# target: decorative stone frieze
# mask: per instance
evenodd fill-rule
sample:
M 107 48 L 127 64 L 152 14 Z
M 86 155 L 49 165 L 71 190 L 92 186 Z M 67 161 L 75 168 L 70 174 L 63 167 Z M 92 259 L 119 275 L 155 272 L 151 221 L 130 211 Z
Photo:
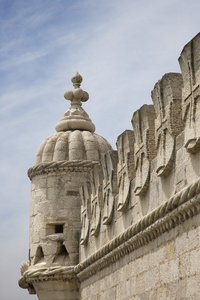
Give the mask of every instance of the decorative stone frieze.
M 102 155 L 101 159 L 101 163 L 103 171 L 104 178 L 103 181 L 103 202 L 104 200 L 103 209 L 103 224 L 105 225 L 109 225 L 112 221 L 114 209 L 114 204 L 115 198 L 118 192 L 117 177 L 117 170 L 118 156 L 117 151 L 112 151 Z
M 118 195 L 118 199 L 117 210 L 120 211 L 124 211 L 127 209 L 129 201 L 130 193 L 131 180 L 133 179 L 135 175 L 134 164 L 134 134 L 132 130 L 127 130 L 124 132 L 118 137 L 117 142 L 118 157 L 117 176 L 119 192 Z
M 61 162 L 57 162 L 43 163 L 29 168 L 28 173 L 30 180 L 32 180 L 36 175 L 45 174 L 56 172 L 60 172 L 64 173 L 69 172 L 86 172 L 88 173 L 93 167 L 95 165 L 99 163 L 98 161 L 59 161 Z
M 149 187 L 150 175 L 150 170 L 151 160 L 155 157 L 156 153 L 155 148 L 155 117 L 156 117 L 154 107 L 153 105 L 144 105 L 134 113 L 132 119 L 132 123 L 135 135 L 135 166 L 136 172 L 135 187 L 134 191 L 136 195 L 140 196 L 144 196 L 147 191 Z
M 102 168 L 100 165 L 96 165 L 90 173 L 91 193 L 91 221 L 90 232 L 91 236 L 98 236 L 100 228 L 101 222 L 101 212 L 103 208 L 103 196 L 102 192 L 103 176 Z
M 157 82 L 151 94 L 154 105 L 156 115 L 155 124 L 155 137 L 156 141 L 157 163 L 156 172 L 158 176 L 166 177 L 171 170 L 173 165 L 175 154 L 175 137 L 183 130 L 182 111 L 181 103 L 182 101 L 182 75 L 178 73 L 168 73 L 163 76 L 162 79 Z
M 183 119 L 185 123 L 185 146 L 188 151 L 192 153 L 199 151 L 200 147 L 200 86 L 200 61 L 199 57 L 200 49 L 200 33 L 195 37 L 184 47 L 179 59 L 179 61 L 183 77 L 183 84 L 184 84 L 182 92 Z

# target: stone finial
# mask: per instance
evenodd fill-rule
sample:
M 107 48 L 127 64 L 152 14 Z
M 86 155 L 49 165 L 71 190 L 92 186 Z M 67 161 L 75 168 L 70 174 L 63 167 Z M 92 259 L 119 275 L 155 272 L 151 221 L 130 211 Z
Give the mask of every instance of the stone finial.
M 83 80 L 81 75 L 77 72 L 72 76 L 71 80 L 73 84 L 73 89 L 71 90 L 67 90 L 64 94 L 64 98 L 71 101 L 71 106 L 68 111 L 64 114 L 63 118 L 58 122 L 56 126 L 56 130 L 57 132 L 70 130 L 84 130 L 88 131 L 93 132 L 95 131 L 95 127 L 88 115 L 83 109 L 81 106 L 82 106 L 82 102 L 86 102 L 89 98 L 89 94 L 85 91 L 83 91 L 80 87 L 82 80 Z
M 82 105 L 81 102 L 86 102 L 89 98 L 89 94 L 85 91 L 83 91 L 80 87 L 82 80 L 83 80 L 81 75 L 77 72 L 72 76 L 71 80 L 73 84 L 73 90 L 67 90 L 64 94 L 65 99 L 68 100 L 73 101 L 73 103 L 76 102 L 76 104 Z M 81 101 L 80 103 L 77 101 Z

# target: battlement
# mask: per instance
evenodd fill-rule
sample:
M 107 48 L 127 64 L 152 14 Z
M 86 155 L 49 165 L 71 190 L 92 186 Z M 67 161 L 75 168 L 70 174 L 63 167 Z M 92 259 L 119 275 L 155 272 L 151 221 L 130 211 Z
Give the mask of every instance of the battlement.
M 184 188 L 188 187 L 200 177 L 200 170 L 197 166 L 200 158 L 200 110 L 199 106 L 200 94 L 199 84 L 200 80 L 200 33 L 194 39 L 185 46 L 179 59 L 182 73 L 167 73 L 155 85 L 151 94 L 154 105 L 144 105 L 133 114 L 132 122 L 133 130 L 126 130 L 117 138 L 117 152 L 113 151 L 102 156 L 100 165 L 95 167 L 91 172 L 91 176 L 98 182 L 98 192 L 95 196 L 95 211 L 92 199 L 88 205 L 93 213 L 87 222 L 92 224 L 98 217 L 98 232 L 94 235 L 89 232 L 87 237 L 88 241 L 84 245 L 87 251 L 81 249 L 81 258 L 85 259 L 94 252 L 98 250 L 115 237 L 119 235 L 130 226 L 140 221 L 177 194 Z M 89 197 L 94 200 L 94 194 Z M 82 210 L 85 211 L 84 204 Z
M 199 87 L 200 81 L 200 33 L 194 39 L 185 46 L 180 56 L 179 60 L 182 73 L 167 73 L 156 83 L 151 94 L 154 105 L 144 105 L 133 114 L 132 120 L 133 130 L 126 130 L 117 139 L 117 151 L 112 151 L 102 156 L 100 164 L 91 171 L 91 176 L 96 177 L 98 184 L 98 192 L 95 196 L 95 209 L 93 201 L 87 202 L 87 209 L 93 212 L 82 225 L 82 232 L 86 231 L 85 224 L 89 227 L 98 219 L 98 230 L 95 235 L 88 228 L 87 239 L 80 249 L 80 265 L 77 269 L 80 279 L 84 280 L 97 272 L 119 260 L 127 254 L 141 247 L 190 218 L 199 212 L 199 197 L 200 171 L 199 165 L 200 157 L 200 91 Z M 86 210 L 86 204 L 82 203 L 82 211 Z M 94 198 L 91 193 L 90 199 Z

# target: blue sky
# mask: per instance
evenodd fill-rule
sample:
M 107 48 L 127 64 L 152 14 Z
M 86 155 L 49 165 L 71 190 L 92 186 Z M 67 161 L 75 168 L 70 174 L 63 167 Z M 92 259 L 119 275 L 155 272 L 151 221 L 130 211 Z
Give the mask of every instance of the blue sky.
M 17 282 L 20 275 L 19 269 L 21 262 L 27 260 L 28 252 L 29 211 L 30 203 L 30 182 L 26 174 L 28 168 L 33 165 L 37 149 L 44 138 L 55 132 L 55 125 L 69 107 L 69 103 L 63 98 L 63 93 L 72 87 L 71 77 L 77 70 L 83 77 L 82 88 L 90 94 L 90 100 L 82 105 L 96 126 L 96 132 L 106 138 L 115 147 L 117 136 L 127 129 L 132 129 L 131 120 L 134 111 L 144 104 L 152 104 L 150 95 L 155 83 L 167 72 L 180 72 L 178 58 L 185 44 L 191 40 L 200 30 L 200 1 L 173 0 L 123 0 L 82 0 L 77 1 L 67 0 L 0 0 L 0 120 L 1 145 L 0 150 L 0 233 L 1 244 L 0 251 L 1 262 L 0 277 L 0 298 L 4 300 L 24 300 L 30 297 L 35 300 L 37 296 L 28 296 L 28 292 L 19 288 Z

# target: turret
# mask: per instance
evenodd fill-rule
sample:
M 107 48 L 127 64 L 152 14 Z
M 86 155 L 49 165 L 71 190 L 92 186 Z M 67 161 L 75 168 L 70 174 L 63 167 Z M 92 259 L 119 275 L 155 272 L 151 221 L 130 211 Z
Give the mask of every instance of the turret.
M 35 165 L 28 170 L 28 175 L 31 181 L 31 198 L 29 256 L 29 262 L 22 263 L 21 270 L 22 276 L 19 281 L 19 285 L 23 288 L 28 288 L 30 293 L 37 293 L 39 300 L 72 299 L 79 299 L 79 283 L 74 272 L 74 268 L 79 262 L 79 249 L 81 229 L 81 200 L 79 192 L 80 185 L 87 181 L 89 171 L 96 165 L 98 165 L 102 154 L 107 152 L 112 149 L 109 143 L 100 136 L 94 133 L 95 127 L 88 115 L 81 106 L 83 102 L 87 101 L 89 97 L 88 93 L 82 90 L 80 86 L 82 79 L 81 75 L 77 73 L 72 77 L 73 89 L 65 92 L 64 97 L 71 102 L 71 106 L 66 112 L 56 126 L 56 133 L 48 137 L 43 141 L 38 150 L 35 161 Z

